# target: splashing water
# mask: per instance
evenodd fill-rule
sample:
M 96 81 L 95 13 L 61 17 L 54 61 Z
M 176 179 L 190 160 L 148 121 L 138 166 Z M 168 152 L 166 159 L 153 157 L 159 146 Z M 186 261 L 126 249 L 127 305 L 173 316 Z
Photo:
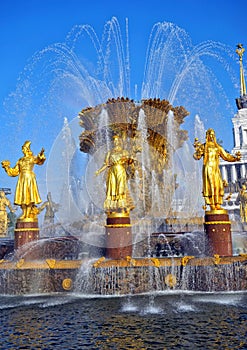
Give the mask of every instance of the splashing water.
M 100 195 L 96 198 L 92 198 L 88 185 L 88 177 L 93 177 L 87 171 L 87 157 L 74 146 L 78 144 L 78 138 L 81 131 L 78 120 L 73 119 L 83 107 L 99 105 L 113 97 L 124 96 L 131 97 L 131 88 L 128 21 L 126 21 L 126 30 L 123 36 L 118 20 L 114 17 L 104 25 L 101 40 L 91 25 L 75 25 L 62 43 L 55 43 L 34 54 L 18 79 L 16 90 L 6 98 L 5 107 L 8 114 L 9 125 L 14 124 L 13 139 L 9 126 L 5 136 L 13 140 L 9 149 L 15 147 L 20 138 L 31 133 L 32 142 L 42 144 L 50 154 L 47 169 L 46 181 L 41 183 L 42 197 L 46 196 L 45 192 L 52 191 L 55 202 L 61 201 L 63 190 L 65 199 L 68 194 L 70 206 L 68 215 L 62 216 L 80 220 L 82 215 L 96 210 L 94 204 L 98 207 L 102 200 Z M 194 46 L 188 34 L 181 28 L 172 23 L 163 22 L 153 25 L 148 42 L 143 80 L 140 92 L 135 85 L 135 98 L 155 98 L 168 99 L 173 105 L 183 105 L 192 115 L 185 120 L 185 126 L 191 139 L 195 137 L 194 116 L 198 115 L 205 126 L 219 127 L 226 116 L 233 114 L 227 94 L 223 88 L 226 82 L 234 84 L 238 78 L 233 69 L 235 61 L 231 49 L 221 43 L 207 41 Z M 183 203 L 175 199 L 174 205 L 190 208 L 195 206 L 187 179 L 192 177 L 184 175 L 190 167 L 193 171 L 193 182 L 198 178 L 196 167 L 191 159 L 191 145 L 189 140 L 178 152 L 173 160 L 173 167 L 176 168 L 177 179 L 180 183 L 179 192 L 181 188 L 188 189 Z M 69 141 L 62 139 L 70 125 L 72 133 L 69 137 Z M 145 123 L 140 110 L 141 132 L 145 130 Z M 81 173 L 78 178 L 78 171 L 73 173 L 73 166 L 80 167 Z M 65 155 L 66 160 L 61 167 L 61 153 Z M 107 116 L 103 113 L 101 123 L 106 123 Z M 65 117 L 68 119 L 67 130 L 63 123 Z M 146 165 L 147 157 L 142 159 L 142 166 Z M 157 193 L 154 180 L 153 195 Z M 70 152 L 73 145 L 73 155 L 63 152 Z M 58 192 L 53 194 L 55 186 Z M 80 195 L 74 193 L 80 189 Z M 218 132 L 223 132 L 226 138 L 226 130 Z M 142 145 L 145 153 L 146 146 Z M 218 138 L 223 138 L 219 133 Z M 44 134 L 39 132 L 45 130 Z M 82 203 L 84 207 L 79 208 Z
M 93 106 L 105 102 L 109 97 L 126 96 L 131 97 L 131 90 L 128 23 L 127 21 L 125 37 L 116 18 L 113 18 L 104 25 L 102 39 L 100 40 L 93 27 L 87 24 L 74 26 L 65 39 L 64 43 L 54 43 L 34 54 L 18 79 L 16 91 L 12 92 L 5 101 L 6 112 L 14 119 L 18 116 L 17 133 L 22 134 L 28 121 L 35 137 L 39 136 L 39 125 L 47 129 L 46 142 L 50 146 L 62 125 L 63 116 L 74 117 L 83 106 Z M 172 23 L 164 22 L 155 24 L 152 28 L 148 44 L 144 74 L 141 91 L 136 93 L 141 98 L 158 97 L 168 99 L 172 104 L 183 105 L 190 111 L 192 116 L 198 113 L 206 123 L 221 123 L 222 118 L 233 113 L 227 94 L 223 88 L 226 83 L 235 84 L 239 77 L 233 69 L 235 62 L 231 49 L 224 44 L 212 41 L 204 42 L 194 46 L 185 30 Z M 56 128 L 48 128 L 55 124 Z M 48 135 L 51 137 L 48 143 Z

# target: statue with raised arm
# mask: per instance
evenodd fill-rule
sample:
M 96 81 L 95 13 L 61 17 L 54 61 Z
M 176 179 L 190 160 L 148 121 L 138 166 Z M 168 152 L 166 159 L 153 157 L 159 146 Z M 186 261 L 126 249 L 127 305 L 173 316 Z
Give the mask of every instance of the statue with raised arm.
M 120 136 L 116 135 L 112 137 L 114 146 L 106 155 L 105 160 L 103 166 L 94 174 L 99 175 L 102 171 L 108 170 L 107 174 L 106 185 L 106 198 L 104 202 L 104 208 L 107 212 L 126 211 L 128 212 L 134 208 L 132 200 L 130 196 L 127 184 L 127 167 L 135 161 L 131 158 L 128 151 L 122 148 Z
M 17 161 L 16 165 L 12 169 L 10 166 L 10 162 L 7 160 L 1 162 L 2 166 L 6 172 L 9 176 L 14 177 L 19 176 L 18 179 L 15 192 L 14 204 L 20 206 L 22 210 L 22 214 L 20 220 L 34 219 L 36 216 L 37 207 L 36 204 L 42 203 L 39 193 L 35 174 L 33 170 L 35 164 L 40 165 L 44 163 L 46 159 L 43 148 L 37 156 L 34 155 L 30 148 L 31 142 L 26 140 L 22 147 L 22 151 L 24 156 Z
M 217 210 L 222 209 L 221 204 L 223 203 L 224 189 L 222 177 L 220 171 L 220 158 L 226 161 L 231 162 L 239 161 L 241 158 L 241 152 L 236 152 L 235 156 L 228 153 L 217 143 L 214 130 L 209 128 L 206 133 L 206 142 L 201 144 L 196 137 L 194 144 L 195 152 L 193 156 L 197 161 L 203 157 L 203 168 L 202 172 L 203 184 L 203 196 L 205 200 L 205 206 L 209 205 L 211 210 Z

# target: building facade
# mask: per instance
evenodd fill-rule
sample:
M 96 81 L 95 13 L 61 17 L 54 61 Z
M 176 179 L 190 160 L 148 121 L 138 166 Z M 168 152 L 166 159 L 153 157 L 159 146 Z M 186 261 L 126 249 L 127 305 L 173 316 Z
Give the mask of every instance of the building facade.
M 234 210 L 239 209 L 239 193 L 243 185 L 247 186 L 247 100 L 246 87 L 244 75 L 243 62 L 243 54 L 245 50 L 242 45 L 238 43 L 236 51 L 239 57 L 240 69 L 240 97 L 236 99 L 237 108 L 238 108 L 237 112 L 232 119 L 233 126 L 233 130 L 234 146 L 231 152 L 234 155 L 237 151 L 241 151 L 241 160 L 235 163 L 231 163 L 221 160 L 220 165 L 221 172 L 223 180 L 228 184 L 225 190 L 225 197 L 223 205 L 225 207 L 229 210 Z

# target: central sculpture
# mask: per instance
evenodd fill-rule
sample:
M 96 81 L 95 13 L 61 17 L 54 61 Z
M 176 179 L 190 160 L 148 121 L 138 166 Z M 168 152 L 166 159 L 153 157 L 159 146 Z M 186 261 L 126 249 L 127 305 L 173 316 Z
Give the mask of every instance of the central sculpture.
M 130 156 L 128 151 L 122 148 L 122 142 L 119 135 L 113 135 L 113 141 L 114 145 L 112 149 L 106 154 L 105 160 L 103 165 L 100 169 L 96 171 L 96 175 L 99 175 L 102 171 L 108 170 L 106 184 L 106 198 L 104 202 L 104 209 L 109 216 L 112 212 L 124 212 L 128 213 L 130 210 L 134 209 L 133 201 L 130 195 L 127 182 L 127 173 L 126 168 L 130 165 L 134 163 L 134 159 Z
M 105 156 L 104 163 L 100 169 L 96 171 L 96 175 L 107 170 L 106 189 L 106 197 L 104 203 L 104 209 L 108 215 L 114 211 L 130 212 L 135 206 L 135 216 L 142 218 L 146 216 L 156 216 L 168 217 L 171 211 L 171 205 L 176 185 L 176 178 L 171 165 L 174 152 L 183 145 L 188 138 L 188 132 L 179 128 L 188 114 L 184 107 L 173 107 L 167 100 L 153 99 L 142 100 L 140 104 L 126 98 L 120 97 L 116 99 L 109 99 L 106 103 L 84 109 L 79 113 L 80 123 L 83 130 L 80 136 L 80 150 L 85 153 L 97 158 L 103 148 Z M 158 194 L 154 202 L 154 194 L 151 190 L 154 179 L 157 185 L 156 190 Z M 111 149 L 111 141 L 113 141 L 113 148 Z M 101 158 L 99 165 L 103 162 Z
M 106 186 L 106 198 L 104 202 L 104 208 L 107 215 L 106 230 L 106 257 L 114 259 L 120 259 L 132 255 L 132 236 L 130 219 L 129 214 L 132 209 L 134 209 L 134 205 L 128 188 L 127 167 L 134 164 L 134 160 L 130 155 L 128 151 L 123 148 L 121 139 L 119 135 L 113 135 L 113 148 L 107 152 L 104 163 L 100 169 L 96 171 L 95 175 L 99 175 L 103 171 L 107 170 Z
M 142 100 L 139 104 L 127 98 L 120 97 L 116 99 L 110 99 L 105 103 L 97 106 L 84 109 L 79 113 L 80 123 L 84 130 L 80 136 L 80 150 L 94 157 L 103 154 L 98 150 L 106 149 L 103 164 L 95 173 L 96 176 L 106 171 L 106 178 L 104 182 L 106 193 L 103 206 L 106 215 L 105 236 L 106 258 L 121 259 L 132 255 L 132 235 L 130 213 L 135 207 L 135 218 L 147 216 L 168 216 L 172 209 L 172 200 L 176 186 L 176 175 L 172 171 L 172 161 L 174 152 L 182 146 L 187 137 L 187 131 L 179 129 L 183 120 L 189 113 L 182 107 L 173 107 L 167 100 L 153 99 Z M 155 178 L 155 195 L 152 190 Z

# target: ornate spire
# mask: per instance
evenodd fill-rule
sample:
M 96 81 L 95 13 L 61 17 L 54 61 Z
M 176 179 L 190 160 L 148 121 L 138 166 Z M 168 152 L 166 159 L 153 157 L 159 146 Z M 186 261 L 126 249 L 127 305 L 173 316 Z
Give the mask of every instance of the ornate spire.
M 240 69 L 240 97 L 246 95 L 246 87 L 244 75 L 243 62 L 243 55 L 245 51 L 245 50 L 242 44 L 238 43 L 237 46 L 236 53 L 237 53 L 239 57 Z

